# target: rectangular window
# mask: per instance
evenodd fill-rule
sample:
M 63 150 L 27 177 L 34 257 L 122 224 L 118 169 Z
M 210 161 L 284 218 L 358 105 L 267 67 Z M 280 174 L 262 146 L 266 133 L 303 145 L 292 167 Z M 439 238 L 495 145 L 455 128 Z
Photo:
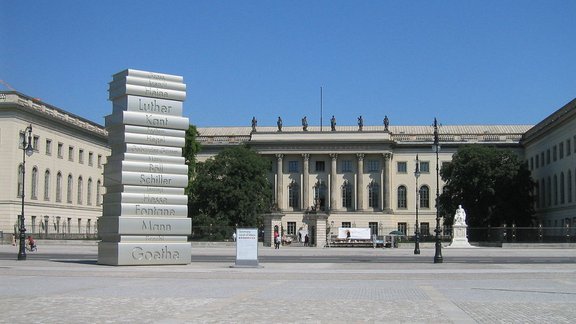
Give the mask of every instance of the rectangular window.
M 352 161 L 350 160 L 343 160 L 342 162 L 341 160 L 342 166 L 342 172 L 352 172 Z
M 35 152 L 38 152 L 39 150 L 39 136 L 35 135 L 33 138 L 33 144 L 32 146 Z
M 571 140 L 569 139 L 567 140 L 566 141 L 566 156 L 572 155 L 571 154 Z
M 325 162 L 323 161 L 316 161 L 315 164 L 315 168 L 316 172 L 324 172 L 325 170 Z
M 378 228 L 378 222 L 369 222 L 369 229 L 370 227 L 371 236 L 374 235 L 379 235 Z
M 529 164 L 530 166 L 530 170 L 533 170 L 534 168 L 534 159 L 532 156 L 530 159 L 530 164 Z
M 24 143 L 26 140 L 26 136 L 24 132 L 20 132 L 19 137 L 19 149 L 24 149 Z
M 550 154 L 550 150 L 549 148 L 546 152 L 546 164 L 549 165 L 551 160 L 550 157 L 551 157 Z
M 563 159 L 564 157 L 564 142 L 560 142 L 562 143 L 559 143 L 559 159 Z
M 541 152 L 540 159 L 540 164 L 543 168 L 545 165 L 544 152 Z
M 380 165 L 378 160 L 368 160 L 367 163 L 368 168 L 368 172 L 379 172 L 380 168 Z
M 68 151 L 68 160 L 70 161 L 74 161 L 74 148 L 73 146 L 69 146 Z
M 93 152 L 89 152 L 88 157 L 88 165 L 91 166 L 93 165 Z
M 287 235 L 296 235 L 296 222 L 287 222 Z
M 407 173 L 407 162 L 397 162 L 397 172 L 400 173 Z
M 407 233 L 407 223 L 403 222 L 399 222 L 397 225 L 397 230 L 401 232 L 402 234 L 406 235 Z
M 289 172 L 291 173 L 295 173 L 299 172 L 299 165 L 298 161 L 289 161 L 288 164 Z
M 351 222 L 342 222 L 342 223 L 341 227 L 344 228 L 351 228 Z
M 553 161 L 556 161 L 557 159 L 557 147 L 555 144 L 553 147 Z
M 46 139 L 45 146 L 46 144 L 45 153 L 46 155 L 51 156 L 52 152 L 52 141 L 50 139 Z
M 57 154 L 59 156 L 57 157 L 62 159 L 63 157 L 63 143 L 58 143 Z
M 84 164 L 84 151 L 83 149 L 79 149 L 79 151 L 78 160 L 80 164 Z
M 539 157 L 537 154 L 535 157 L 535 165 L 536 169 L 539 168 Z
M 426 236 L 430 235 L 430 226 L 428 222 L 421 222 L 420 227 L 420 234 L 424 236 Z
M 420 161 L 420 172 L 423 173 L 429 173 L 430 171 L 430 163 L 427 161 Z
M 98 154 L 97 159 L 97 164 L 98 168 L 101 168 L 102 166 L 102 155 Z

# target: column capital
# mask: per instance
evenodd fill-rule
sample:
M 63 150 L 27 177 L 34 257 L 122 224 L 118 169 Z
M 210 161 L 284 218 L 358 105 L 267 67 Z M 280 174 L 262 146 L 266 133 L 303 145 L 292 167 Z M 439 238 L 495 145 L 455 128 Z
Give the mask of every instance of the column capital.
M 328 155 L 330 156 L 332 160 L 336 160 L 338 156 L 338 154 L 336 153 L 332 153 Z
M 302 156 L 304 160 L 304 161 L 308 161 L 310 158 L 310 154 L 306 153 L 303 153 Z
M 284 154 L 280 154 L 282 153 L 278 154 L 275 154 L 276 157 L 279 161 L 283 159 Z
M 356 155 L 358 160 L 363 160 L 365 155 L 366 154 L 361 153 L 357 153 Z
M 387 153 L 383 153 L 384 159 L 387 160 L 391 160 L 393 156 L 393 153 L 389 152 L 385 152 Z

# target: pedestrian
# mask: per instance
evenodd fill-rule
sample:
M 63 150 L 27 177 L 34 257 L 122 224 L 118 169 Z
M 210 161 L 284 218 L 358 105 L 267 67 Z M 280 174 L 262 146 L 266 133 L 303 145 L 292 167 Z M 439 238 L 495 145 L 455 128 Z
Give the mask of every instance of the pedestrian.
M 309 246 L 309 238 L 308 234 L 306 234 L 304 240 L 304 246 Z
M 274 243 L 275 249 L 279 249 L 280 245 L 280 237 L 278 232 L 276 230 L 274 233 Z
M 236 242 L 236 233 L 234 232 L 232 236 L 234 242 Z

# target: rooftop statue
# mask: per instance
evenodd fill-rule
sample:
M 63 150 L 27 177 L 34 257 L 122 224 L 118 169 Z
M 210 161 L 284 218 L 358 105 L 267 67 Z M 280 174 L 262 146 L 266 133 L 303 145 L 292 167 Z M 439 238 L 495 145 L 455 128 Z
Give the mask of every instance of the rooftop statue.
M 282 120 L 280 116 L 279 115 L 277 122 L 278 132 L 281 132 L 282 130 Z
M 257 119 L 254 117 L 253 116 L 251 124 L 252 126 L 252 132 L 256 132 L 257 123 Z
M 308 125 L 307 118 L 305 115 L 302 119 L 302 123 L 303 131 L 307 131 Z
M 334 116 L 334 114 L 331 119 L 331 131 L 336 131 L 336 120 Z
M 361 131 L 363 130 L 363 120 L 362 116 L 359 116 L 358 119 L 358 130 Z

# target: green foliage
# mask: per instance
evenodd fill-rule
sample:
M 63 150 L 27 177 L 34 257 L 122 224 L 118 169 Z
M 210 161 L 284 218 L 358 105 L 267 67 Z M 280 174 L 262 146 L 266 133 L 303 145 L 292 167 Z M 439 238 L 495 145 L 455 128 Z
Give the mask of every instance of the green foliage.
M 497 226 L 504 224 L 520 226 L 532 226 L 534 217 L 532 190 L 534 185 L 526 164 L 512 151 L 493 148 L 477 145 L 463 146 L 453 157 L 452 162 L 443 167 L 440 173 L 446 184 L 444 191 L 440 197 L 441 214 L 445 217 L 445 223 L 452 224 L 454 212 L 460 204 L 466 210 L 467 218 L 467 225 L 472 227 Z
M 189 213 L 192 217 L 194 226 L 206 226 L 210 224 L 214 226 L 259 226 L 262 222 L 258 215 L 269 209 L 270 205 L 271 191 L 267 175 L 270 162 L 248 148 L 243 146 L 226 149 L 213 158 L 197 165 L 196 176 L 190 187 L 189 200 Z
M 188 173 L 189 183 L 186 189 L 186 193 L 188 193 L 190 189 L 190 186 L 195 175 L 196 165 L 196 155 L 201 149 L 200 143 L 196 140 L 198 133 L 195 125 L 190 125 L 188 129 L 185 134 L 185 146 L 183 149 L 183 157 L 185 157 L 188 168 Z

